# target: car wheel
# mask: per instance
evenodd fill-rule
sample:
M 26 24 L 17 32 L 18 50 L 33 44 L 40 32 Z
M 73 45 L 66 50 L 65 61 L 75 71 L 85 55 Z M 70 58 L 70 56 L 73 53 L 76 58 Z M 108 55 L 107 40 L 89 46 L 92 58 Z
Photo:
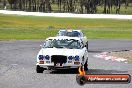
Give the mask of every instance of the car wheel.
M 76 75 L 76 80 L 78 84 L 82 86 L 83 85 L 87 82 L 87 80 L 84 76 Z
M 43 73 L 44 70 L 42 66 L 41 68 L 38 64 L 36 67 L 36 72 L 39 73 Z
M 88 50 L 88 42 L 87 40 L 86 44 L 87 52 Z
M 87 59 L 84 65 L 84 71 L 88 71 L 88 59 Z

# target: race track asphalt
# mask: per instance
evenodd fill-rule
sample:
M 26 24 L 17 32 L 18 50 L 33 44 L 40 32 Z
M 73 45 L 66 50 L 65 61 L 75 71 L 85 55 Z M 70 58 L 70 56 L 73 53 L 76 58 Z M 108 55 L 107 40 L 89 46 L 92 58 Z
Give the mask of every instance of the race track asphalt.
M 45 71 L 43 72 L 45 73 L 41 74 L 36 73 L 35 69 L 36 67 L 36 56 L 39 50 L 40 50 L 40 46 L 39 46 L 41 43 L 42 45 L 44 40 L 21 40 L 17 41 L 0 41 L 0 88 L 132 88 L 132 83 L 126 84 L 87 84 L 83 86 L 78 85 L 76 81 L 76 74 L 78 73 L 71 70 L 55 71 Z M 92 74 L 112 74 L 116 73 L 123 74 L 128 74 L 132 75 L 132 64 L 128 63 L 118 62 L 108 61 L 101 59 L 93 57 L 93 55 L 97 54 L 104 51 L 113 51 L 128 50 L 132 50 L 132 41 L 131 39 L 121 40 L 123 39 L 117 40 L 104 40 L 99 39 L 95 40 L 89 40 L 89 72 L 87 73 Z

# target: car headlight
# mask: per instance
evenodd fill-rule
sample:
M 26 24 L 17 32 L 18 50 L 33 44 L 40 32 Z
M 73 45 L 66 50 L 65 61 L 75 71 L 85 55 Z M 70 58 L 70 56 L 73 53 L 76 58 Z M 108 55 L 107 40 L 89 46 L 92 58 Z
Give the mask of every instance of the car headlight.
M 49 58 L 49 55 L 46 55 L 45 58 L 47 60 L 49 60 L 50 56 Z
M 38 59 L 41 60 L 45 59 L 44 58 L 44 56 L 43 55 L 39 55 Z
M 73 56 L 69 56 L 68 59 L 71 60 L 73 59 Z
M 77 54 L 75 57 L 75 61 L 79 61 L 80 58 Z

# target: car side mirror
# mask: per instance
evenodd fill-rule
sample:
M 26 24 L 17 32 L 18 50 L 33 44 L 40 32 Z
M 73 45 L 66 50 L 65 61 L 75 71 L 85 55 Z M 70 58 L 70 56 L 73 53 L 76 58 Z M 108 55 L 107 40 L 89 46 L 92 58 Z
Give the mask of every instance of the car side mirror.
M 43 45 L 40 45 L 40 48 L 43 48 Z
M 40 45 L 40 48 L 44 48 L 44 47 L 46 44 L 46 42 L 44 42 L 43 45 Z

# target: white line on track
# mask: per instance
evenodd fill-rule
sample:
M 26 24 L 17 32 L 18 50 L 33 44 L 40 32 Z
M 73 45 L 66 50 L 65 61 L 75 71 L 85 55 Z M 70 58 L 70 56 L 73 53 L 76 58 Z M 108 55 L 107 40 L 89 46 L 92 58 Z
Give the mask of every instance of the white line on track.
M 63 17 L 78 18 L 97 18 L 101 19 L 99 18 L 106 19 L 127 19 L 125 20 L 129 19 L 127 20 L 132 20 L 132 15 L 127 15 L 113 14 L 81 14 L 67 13 L 48 13 L 36 12 L 32 12 L 18 11 L 14 11 L 4 10 L 0 10 L 0 13 L 5 14 L 10 14 L 19 15 L 34 16 L 42 16 L 57 17 Z

